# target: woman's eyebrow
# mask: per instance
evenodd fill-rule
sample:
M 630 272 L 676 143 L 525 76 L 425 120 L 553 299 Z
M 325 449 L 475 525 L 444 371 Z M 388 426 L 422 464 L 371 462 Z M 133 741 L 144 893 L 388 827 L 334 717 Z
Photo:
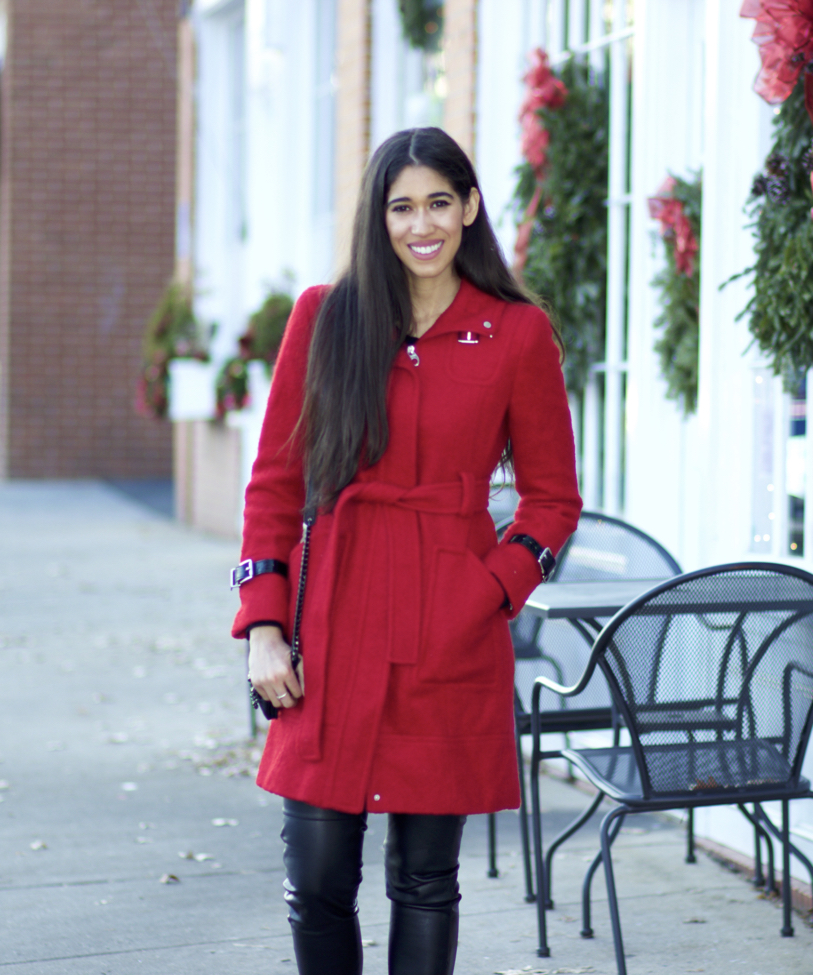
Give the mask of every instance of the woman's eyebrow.
M 438 191 L 428 195 L 428 199 L 432 199 L 442 197 L 452 198 L 452 194 L 447 191 Z M 410 197 L 391 198 L 387 203 L 388 206 L 397 203 L 406 202 L 410 202 L 412 201 Z

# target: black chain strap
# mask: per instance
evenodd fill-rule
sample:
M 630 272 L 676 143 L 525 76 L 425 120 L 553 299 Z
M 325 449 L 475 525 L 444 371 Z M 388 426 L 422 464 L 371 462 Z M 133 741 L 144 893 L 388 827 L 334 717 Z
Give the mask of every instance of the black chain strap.
M 305 515 L 303 524 L 302 553 L 294 619 L 291 640 L 291 661 L 292 667 L 295 671 L 301 661 L 300 642 L 301 638 L 300 634 L 308 567 L 311 530 L 315 520 L 315 512 L 309 510 Z

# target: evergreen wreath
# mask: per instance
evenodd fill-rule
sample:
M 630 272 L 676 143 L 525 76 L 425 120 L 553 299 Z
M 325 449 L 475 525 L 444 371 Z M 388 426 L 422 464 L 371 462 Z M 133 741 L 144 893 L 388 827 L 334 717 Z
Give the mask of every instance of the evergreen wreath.
M 732 279 L 753 274 L 753 295 L 738 319 L 749 315 L 749 328 L 760 349 L 772 362 L 774 373 L 783 376 L 787 390 L 795 390 L 813 363 L 813 221 L 811 217 L 811 176 L 813 161 L 811 122 L 805 107 L 804 79 L 800 78 L 774 120 L 774 141 L 763 172 L 755 178 L 747 206 L 755 236 L 756 263 Z
M 774 142 L 763 171 L 755 178 L 747 205 L 755 235 L 756 263 L 741 274 L 753 276 L 754 294 L 738 318 L 749 315 L 749 327 L 760 349 L 771 359 L 775 375 L 782 375 L 787 392 L 797 389 L 807 370 L 813 366 L 813 226 L 810 207 L 813 184 L 813 147 L 811 141 L 813 118 L 813 3 L 809 0 L 744 0 L 740 16 L 756 20 L 752 38 L 759 49 L 761 65 L 753 89 L 771 105 L 781 105 L 774 120 Z
M 649 203 L 651 216 L 661 222 L 661 235 L 665 243 L 666 265 L 652 281 L 652 285 L 661 291 L 663 311 L 653 324 L 664 331 L 654 347 L 660 358 L 661 372 L 667 383 L 667 397 L 681 402 L 685 415 L 696 411 L 698 380 L 701 203 L 702 197 L 702 176 L 698 173 L 691 182 L 671 175 Z
M 608 94 L 603 78 L 595 74 L 588 65 L 570 58 L 559 72 L 550 71 L 544 51 L 535 51 L 533 66 L 525 78 L 529 90 L 522 113 L 524 162 L 519 168 L 515 199 L 525 213 L 518 235 L 516 268 L 529 288 L 550 302 L 560 325 L 567 353 L 564 365 L 566 386 L 579 396 L 587 383 L 591 366 L 605 357 L 608 148 L 609 125 Z
M 431 52 L 439 50 L 442 36 L 444 17 L 443 0 L 399 0 L 399 7 L 402 23 L 403 35 L 412 47 Z
M 148 321 L 144 341 L 144 361 L 138 383 L 136 398 L 136 409 L 140 414 L 159 419 L 166 418 L 169 398 L 169 362 L 175 358 L 191 358 L 208 361 L 208 341 L 203 337 L 200 326 L 194 314 L 190 290 L 172 280 L 167 286 L 155 310 Z

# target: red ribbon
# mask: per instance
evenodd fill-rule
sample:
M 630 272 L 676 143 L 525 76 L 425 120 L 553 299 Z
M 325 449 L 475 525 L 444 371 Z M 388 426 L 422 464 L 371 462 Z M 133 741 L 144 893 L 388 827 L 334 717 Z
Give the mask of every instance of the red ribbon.
M 760 50 L 761 68 L 754 85 L 755 91 L 771 105 L 785 101 L 795 87 L 800 73 L 813 59 L 813 0 L 744 0 L 739 16 L 757 20 L 751 37 Z M 805 80 L 805 105 L 813 122 L 813 79 L 808 71 Z
M 522 78 L 526 85 L 526 96 L 522 104 L 519 116 L 522 128 L 521 151 L 523 156 L 533 169 L 537 180 L 537 187 L 524 215 L 518 231 L 515 247 L 514 270 L 520 274 L 527 260 L 527 253 L 535 217 L 542 196 L 541 183 L 544 175 L 550 136 L 539 115 L 539 111 L 544 108 L 556 109 L 563 105 L 568 95 L 567 87 L 552 72 L 546 52 L 540 47 L 530 53 L 530 68 Z
M 670 195 L 676 183 L 673 177 L 668 177 L 659 189 L 657 196 L 649 198 L 648 203 L 651 217 L 660 221 L 662 238 L 674 241 L 675 262 L 679 273 L 690 277 L 694 273 L 695 259 L 698 249 L 698 245 L 682 203 Z

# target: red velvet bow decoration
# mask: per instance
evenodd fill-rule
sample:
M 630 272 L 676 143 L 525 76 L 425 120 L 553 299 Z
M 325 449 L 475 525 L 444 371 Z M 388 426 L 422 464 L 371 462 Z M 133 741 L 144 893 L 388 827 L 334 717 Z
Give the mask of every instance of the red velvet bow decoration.
M 791 93 L 802 70 L 813 62 L 813 0 L 744 0 L 739 16 L 756 20 L 752 38 L 759 48 L 762 65 L 754 86 L 756 92 L 770 104 L 777 104 L 786 100 Z M 813 122 L 813 75 L 808 71 L 805 77 L 805 96 L 806 106 Z
M 695 265 L 695 259 L 698 249 L 698 244 L 683 208 L 683 203 L 670 195 L 676 181 L 670 175 L 658 189 L 658 195 L 648 199 L 650 216 L 661 222 L 661 234 L 664 240 L 673 243 L 676 267 L 679 273 L 689 277 L 693 276 Z
M 525 264 L 535 216 L 542 197 L 541 184 L 544 174 L 550 136 L 539 115 L 539 111 L 544 108 L 556 109 L 563 105 L 568 94 L 567 88 L 552 72 L 546 52 L 538 47 L 530 56 L 531 66 L 523 78 L 526 85 L 526 96 L 522 104 L 519 116 L 522 128 L 521 151 L 523 156 L 533 169 L 537 180 L 537 187 L 524 215 L 522 223 L 519 228 L 515 248 L 515 270 L 520 273 Z
M 752 38 L 759 48 L 762 66 L 754 85 L 755 91 L 770 104 L 777 104 L 786 100 L 793 90 L 801 72 L 805 69 L 804 84 L 805 106 L 813 124 L 813 0 L 744 0 L 739 16 L 756 20 Z M 813 190 L 813 173 L 811 173 L 811 187 Z

